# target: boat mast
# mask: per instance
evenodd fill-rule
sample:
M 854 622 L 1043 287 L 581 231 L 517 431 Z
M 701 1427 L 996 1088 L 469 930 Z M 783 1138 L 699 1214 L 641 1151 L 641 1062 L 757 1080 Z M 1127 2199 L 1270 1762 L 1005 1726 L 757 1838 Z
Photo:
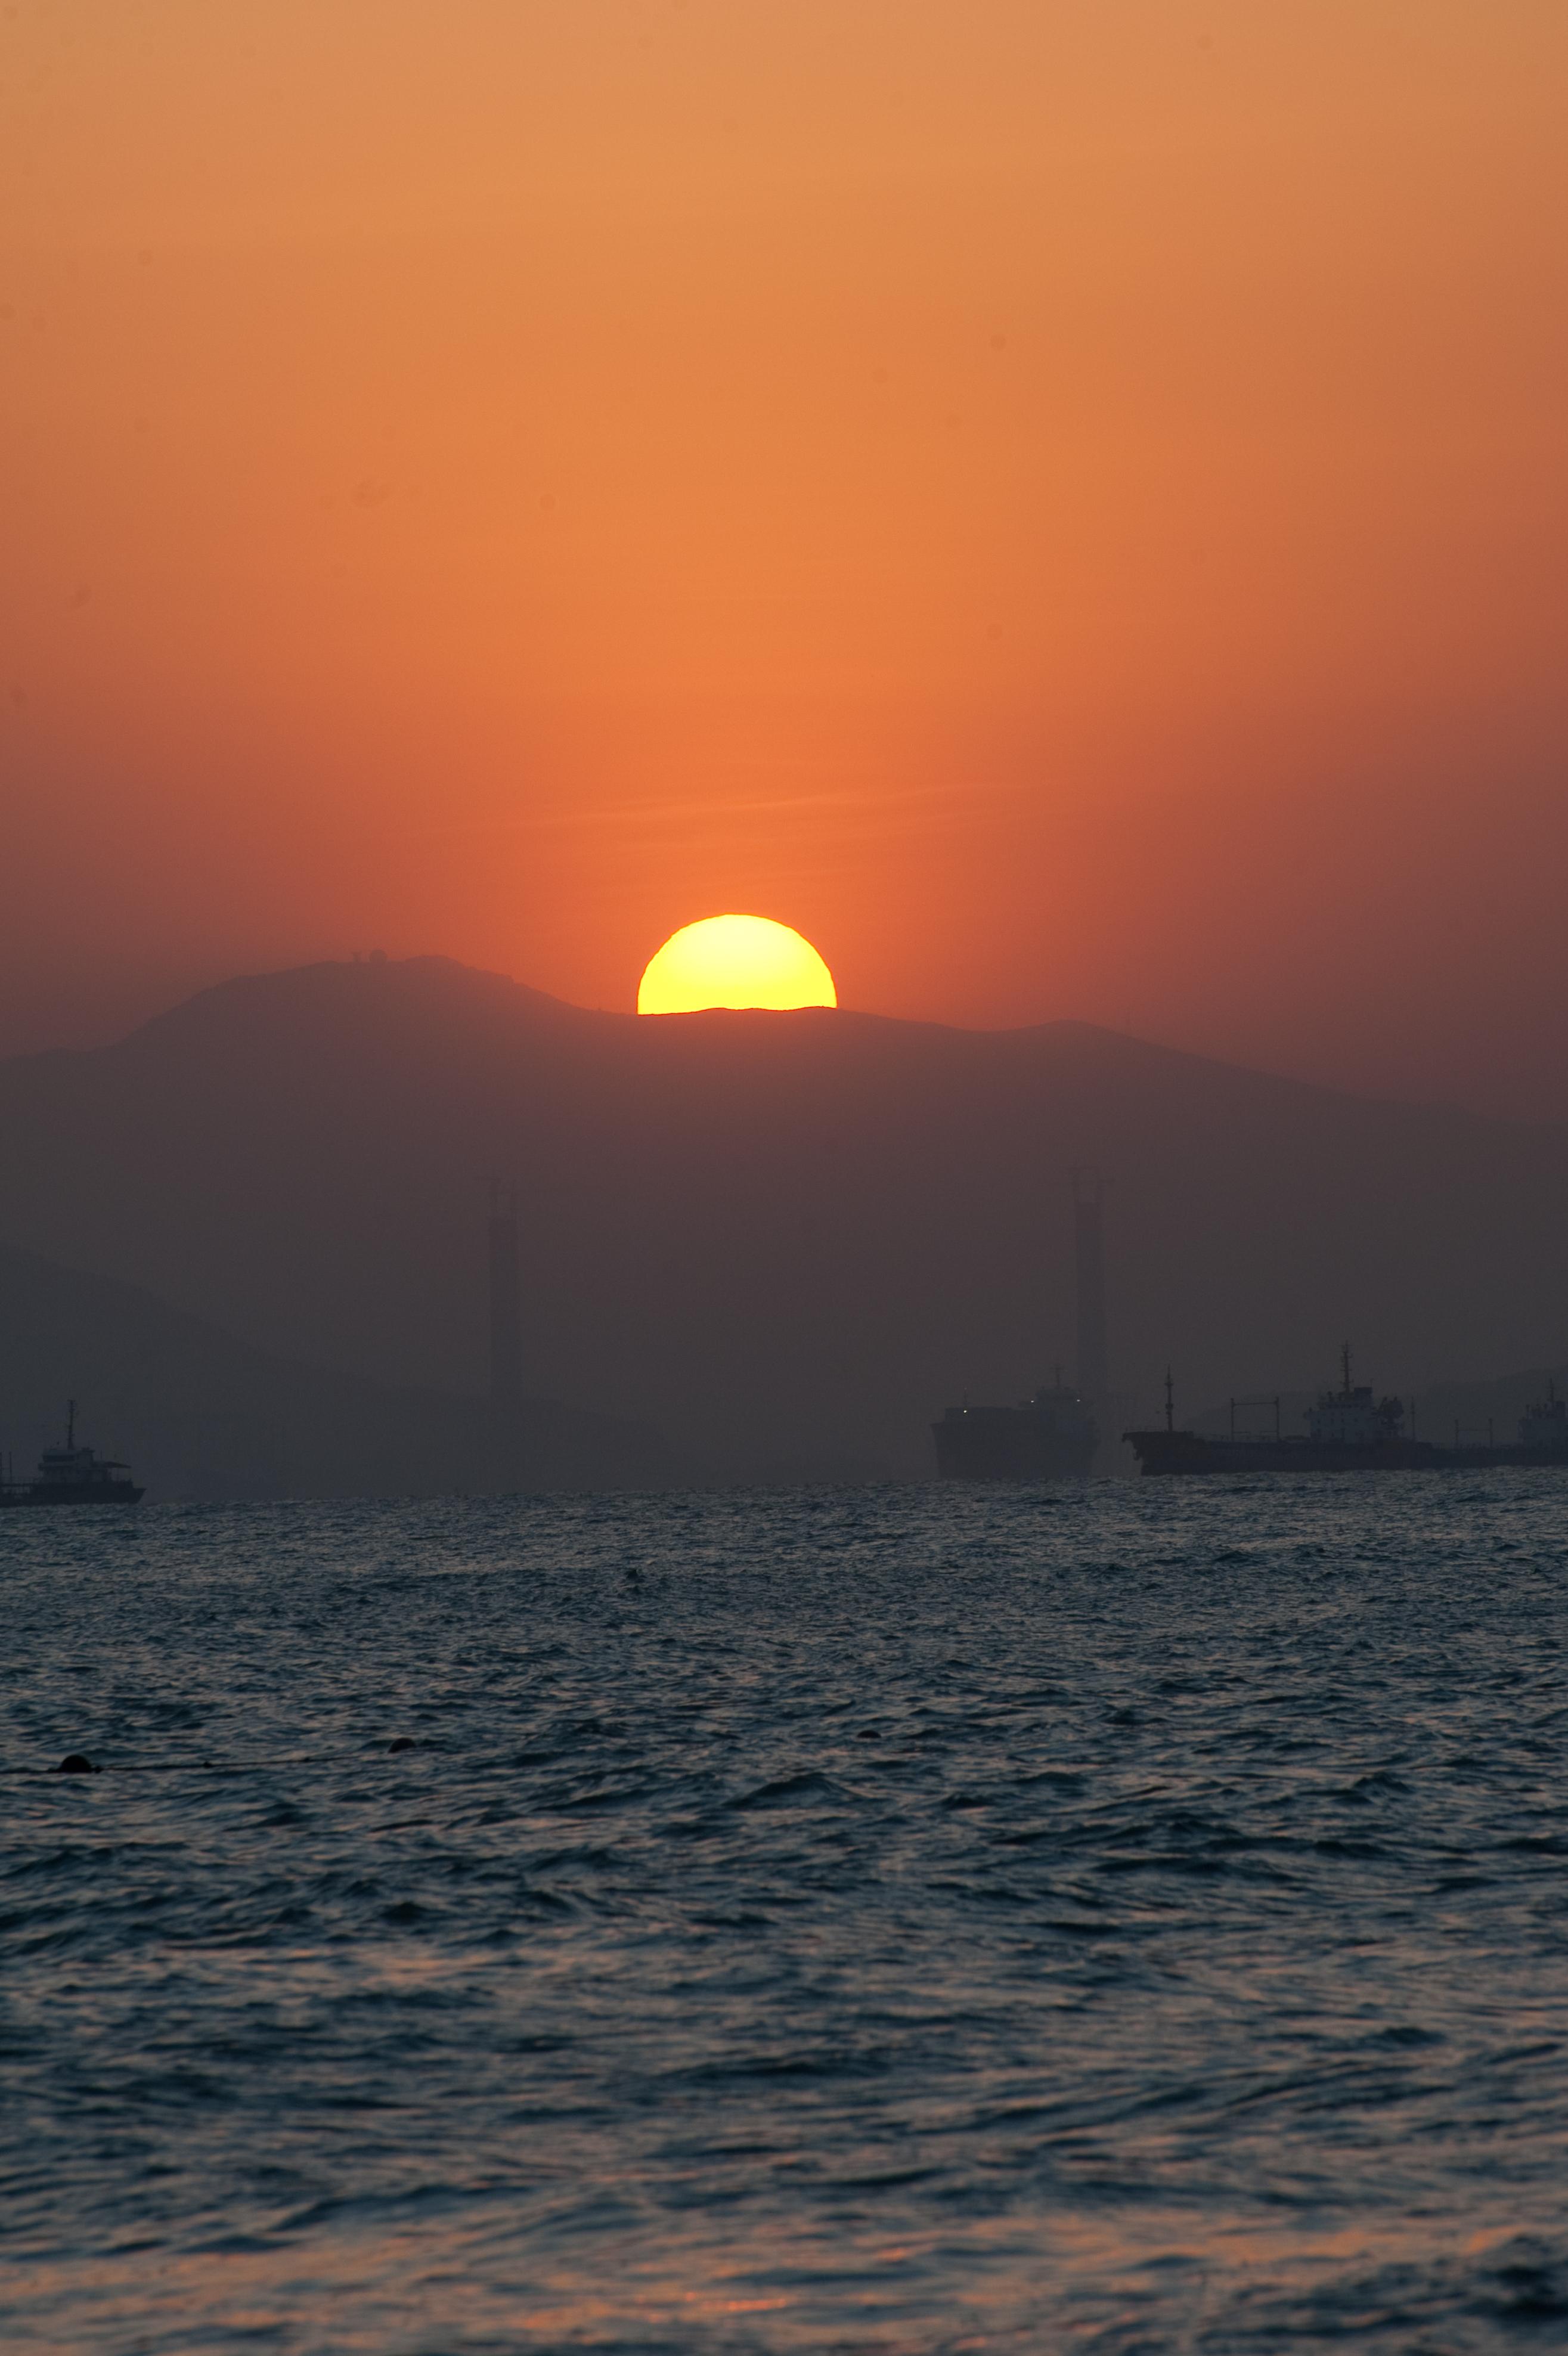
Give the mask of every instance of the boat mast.
M 68 1402 L 68 1419 L 67 1450 L 70 1453 L 74 1449 L 74 1420 L 76 1403 L 72 1398 Z

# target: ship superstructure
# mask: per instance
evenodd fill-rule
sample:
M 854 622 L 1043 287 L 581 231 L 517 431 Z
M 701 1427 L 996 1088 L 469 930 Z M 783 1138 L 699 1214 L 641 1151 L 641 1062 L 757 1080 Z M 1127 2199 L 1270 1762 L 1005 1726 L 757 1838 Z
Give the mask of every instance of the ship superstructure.
M 1544 1460 L 1568 1460 L 1568 1403 L 1556 1395 L 1554 1381 L 1549 1377 L 1544 1399 L 1530 1406 L 1519 1422 L 1519 1438 L 1521 1448 L 1539 1454 Z

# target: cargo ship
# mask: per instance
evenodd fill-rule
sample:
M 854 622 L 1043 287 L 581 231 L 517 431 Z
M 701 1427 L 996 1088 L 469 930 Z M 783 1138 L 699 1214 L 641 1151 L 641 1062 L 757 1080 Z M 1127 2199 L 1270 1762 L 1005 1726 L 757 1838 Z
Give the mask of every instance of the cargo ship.
M 1476 1469 L 1507 1466 L 1568 1467 L 1568 1408 L 1549 1380 L 1546 1398 L 1530 1407 L 1519 1422 L 1517 1442 L 1467 1443 L 1456 1431 L 1454 1445 L 1422 1440 L 1405 1431 L 1405 1407 L 1398 1397 L 1375 1398 L 1371 1387 L 1353 1385 L 1348 1344 L 1341 1352 L 1341 1386 L 1323 1391 L 1305 1417 L 1308 1430 L 1300 1436 L 1281 1431 L 1279 1398 L 1231 1401 L 1230 1435 L 1217 1437 L 1176 1428 L 1168 1373 L 1165 1427 L 1123 1433 L 1146 1475 L 1243 1472 L 1337 1472 L 1359 1471 Z M 1273 1431 L 1237 1430 L 1236 1409 L 1273 1408 Z
M 932 1427 L 940 1476 L 972 1480 L 1033 1481 L 1087 1474 L 1100 1438 L 1093 1415 L 1079 1391 L 1056 1385 L 1042 1387 L 1016 1406 L 950 1407 Z
M 133 1481 L 129 1467 L 119 1461 L 100 1458 L 92 1448 L 75 1444 L 75 1402 L 68 1402 L 68 1422 L 65 1447 L 43 1451 L 32 1483 L 0 1482 L 0 1507 L 64 1505 L 128 1505 L 139 1503 L 145 1492 Z

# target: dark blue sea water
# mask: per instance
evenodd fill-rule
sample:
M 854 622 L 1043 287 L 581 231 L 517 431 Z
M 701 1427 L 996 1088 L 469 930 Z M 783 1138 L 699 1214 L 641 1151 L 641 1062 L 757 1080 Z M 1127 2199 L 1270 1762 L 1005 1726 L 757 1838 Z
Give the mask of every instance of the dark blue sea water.
M 1568 2344 L 1568 1477 L 1520 1473 L 947 1490 L 10 1515 L 0 1528 L 4 1856 L 0 1884 L 0 2344 L 32 2351 L 1015 2351 L 1555 2350 Z M 72 1749 L 102 1765 L 91 1778 L 49 1772 Z

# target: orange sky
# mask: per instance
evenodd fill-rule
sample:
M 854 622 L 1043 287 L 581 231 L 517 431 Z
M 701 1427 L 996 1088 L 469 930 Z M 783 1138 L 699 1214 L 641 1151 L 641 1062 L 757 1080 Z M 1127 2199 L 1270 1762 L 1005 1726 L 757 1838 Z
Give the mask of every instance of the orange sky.
M 453 953 L 584 1002 L 630 1008 L 645 958 L 676 926 L 731 907 L 781 917 L 822 948 L 845 1004 L 979 1024 L 1079 1015 L 1312 1076 L 1567 1116 L 1568 752 L 1568 7 L 1543 0 L 9 0 L 0 11 L 0 1046 L 100 1036 L 221 972 L 367 948 Z

